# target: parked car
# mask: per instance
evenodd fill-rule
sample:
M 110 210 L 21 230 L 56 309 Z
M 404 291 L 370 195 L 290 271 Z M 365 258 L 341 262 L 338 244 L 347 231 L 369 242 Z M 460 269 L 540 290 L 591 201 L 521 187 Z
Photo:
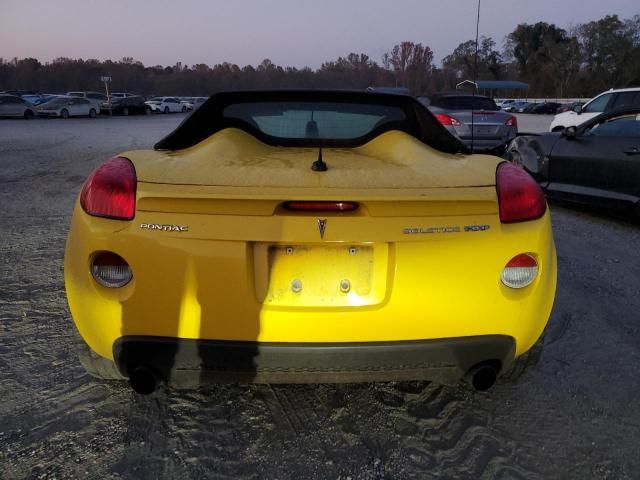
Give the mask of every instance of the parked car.
M 203 104 L 207 99 L 209 97 L 190 97 L 192 98 L 182 99 L 180 102 L 186 106 L 189 111 L 193 110 L 197 108 Z
M 580 125 L 602 113 L 606 113 L 631 107 L 640 107 L 640 88 L 628 88 L 626 89 L 610 90 L 602 93 L 592 99 L 581 107 L 576 107 L 571 111 L 566 111 L 555 116 L 549 128 L 549 132 L 560 131 L 570 126 L 576 126 Z
M 561 132 L 519 137 L 510 144 L 506 154 L 512 162 L 525 168 L 541 185 L 550 197 L 583 204 L 590 204 L 634 211 L 640 217 L 640 107 L 599 114 L 578 127 L 571 126 Z
M 29 103 L 33 105 L 38 105 L 48 100 L 48 97 L 42 94 L 29 94 L 27 95 L 22 95 L 21 98 Z
M 430 379 L 457 384 L 463 376 L 477 389 L 488 389 L 499 374 L 517 375 L 531 358 L 551 313 L 556 283 L 556 256 L 548 210 L 540 186 L 523 170 L 495 156 L 474 155 L 411 96 L 349 91 L 281 91 L 226 92 L 214 95 L 151 150 L 128 151 L 107 161 L 89 176 L 76 203 L 66 244 L 64 274 L 70 312 L 82 338 L 82 363 L 89 373 L 97 378 L 124 379 L 139 393 L 151 393 L 160 382 L 240 380 L 244 382 L 315 382 Z
M 95 119 L 98 112 L 92 103 L 88 100 L 84 98 L 67 96 L 60 96 L 51 100 L 36 107 L 38 116 L 45 117 L 53 117 L 68 118 L 74 116 L 87 116 Z
M 35 113 L 35 106 L 16 95 L 0 94 L 0 117 L 18 117 L 28 119 L 34 118 Z
M 532 108 L 530 113 L 537 114 L 555 114 L 557 110 L 560 106 L 560 104 L 556 102 L 545 102 L 536 105 Z
M 104 102 L 107 101 L 107 97 L 104 93 L 98 92 L 67 92 L 66 95 L 69 96 L 84 98 L 88 100 L 93 106 L 97 113 L 100 113 L 101 107 Z
M 514 103 L 515 103 L 515 100 L 513 99 L 503 99 L 505 100 L 496 101 L 496 104 L 499 108 L 504 109 Z
M 155 97 L 145 102 L 151 109 L 154 112 L 163 113 L 168 114 L 166 113 L 187 112 L 187 107 L 183 104 L 175 97 Z
M 575 111 L 577 107 L 583 108 L 584 102 L 572 102 L 570 103 L 561 104 L 558 108 L 556 112 L 556 114 L 557 114 L 569 111 Z
M 501 151 L 517 134 L 517 121 L 516 117 L 500 110 L 489 97 L 458 92 L 436 94 L 421 100 L 447 130 L 460 139 L 467 147 L 473 145 L 474 151 Z M 471 128 L 473 118 L 473 136 Z
M 111 100 L 111 104 L 108 102 L 104 102 L 101 106 L 101 111 L 104 115 L 109 113 L 109 108 L 111 108 L 111 113 L 115 115 L 120 115 L 124 116 L 140 114 L 151 114 L 151 107 L 145 103 L 144 97 L 140 96 L 128 95 L 130 96 L 114 97 Z
M 514 102 L 507 106 L 503 108 L 504 111 L 509 112 L 518 112 L 519 109 L 523 109 L 529 103 L 525 101 L 516 101 L 518 102 Z
M 539 105 L 541 104 L 533 102 L 531 103 L 527 103 L 521 107 L 517 108 L 516 111 L 518 113 L 532 113 L 535 108 Z

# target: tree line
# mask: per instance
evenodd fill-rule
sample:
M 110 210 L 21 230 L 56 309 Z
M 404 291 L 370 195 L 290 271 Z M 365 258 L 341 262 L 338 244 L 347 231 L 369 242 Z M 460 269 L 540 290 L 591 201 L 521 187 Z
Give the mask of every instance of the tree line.
M 59 58 L 44 64 L 33 58 L 0 59 L 0 90 L 27 89 L 42 92 L 63 92 L 71 90 L 101 90 L 100 76 L 112 76 L 112 90 L 161 95 L 205 96 L 220 90 L 274 88 L 350 88 L 361 89 L 371 86 L 407 87 L 412 94 L 426 94 L 437 91 L 454 89 L 456 84 L 465 79 L 498 80 L 521 80 L 531 85 L 526 95 L 536 97 L 590 97 L 606 89 L 635 85 L 640 87 L 640 14 L 628 19 L 621 19 L 616 15 L 608 15 L 601 19 L 563 29 L 551 23 L 519 24 L 504 40 L 500 49 L 492 37 L 481 37 L 476 53 L 476 43 L 471 39 L 460 44 L 436 67 L 432 49 L 427 45 L 406 41 L 394 46 L 377 61 L 362 53 L 352 53 L 324 63 L 316 69 L 275 65 L 271 60 L 265 58 L 258 66 L 247 65 L 243 67 L 227 62 L 214 65 L 198 64 L 187 66 L 179 62 L 172 66 L 148 66 L 128 56 L 118 61 L 107 60 Z

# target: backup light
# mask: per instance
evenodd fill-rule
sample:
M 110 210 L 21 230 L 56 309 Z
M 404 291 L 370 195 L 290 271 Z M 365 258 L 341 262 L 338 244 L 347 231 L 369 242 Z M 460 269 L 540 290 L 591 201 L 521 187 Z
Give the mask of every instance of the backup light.
M 116 288 L 123 287 L 131 281 L 132 277 L 132 272 L 130 267 L 124 259 L 115 253 L 109 252 L 100 252 L 94 257 L 91 269 L 94 279 L 101 285 L 108 288 Z
M 523 169 L 509 162 L 503 162 L 498 165 L 496 173 L 496 188 L 499 205 L 499 214 L 501 223 L 514 223 L 534 220 L 543 216 L 546 211 L 546 202 L 542 190 L 535 180 Z
M 504 268 L 501 275 L 501 282 L 508 287 L 516 289 L 524 288 L 532 283 L 536 278 L 538 271 L 538 265 L 535 257 L 531 254 L 519 254 L 511 259 Z
M 123 157 L 114 157 L 104 163 L 91 174 L 83 186 L 80 197 L 80 202 L 83 209 L 87 214 L 94 216 L 120 220 L 132 220 L 135 215 L 135 204 L 137 181 L 135 169 L 131 161 Z

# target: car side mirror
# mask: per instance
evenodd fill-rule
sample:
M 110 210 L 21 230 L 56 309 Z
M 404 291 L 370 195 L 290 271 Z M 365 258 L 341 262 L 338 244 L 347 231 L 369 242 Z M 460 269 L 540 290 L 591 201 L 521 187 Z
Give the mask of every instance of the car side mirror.
M 582 106 L 578 105 L 573 108 L 573 109 L 575 113 L 580 114 L 582 113 Z
M 576 138 L 577 134 L 577 128 L 574 126 L 569 126 L 562 131 L 562 136 L 566 138 L 571 140 Z

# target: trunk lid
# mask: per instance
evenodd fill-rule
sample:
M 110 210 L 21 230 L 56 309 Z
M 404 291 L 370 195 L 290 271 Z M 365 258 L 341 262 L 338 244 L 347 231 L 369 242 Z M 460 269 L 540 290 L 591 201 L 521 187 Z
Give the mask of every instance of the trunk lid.
M 312 172 L 311 165 L 318 157 L 318 148 L 275 147 L 266 145 L 241 130 L 230 128 L 221 131 L 191 148 L 175 151 L 132 152 L 123 154 L 134 162 L 139 182 L 160 184 L 207 186 L 236 189 L 246 189 L 256 194 L 272 189 L 303 189 L 302 193 L 316 190 L 325 194 L 342 189 L 354 193 L 358 191 L 391 190 L 410 191 L 415 190 L 491 186 L 495 184 L 495 167 L 501 160 L 495 157 L 478 155 L 470 156 L 443 153 L 429 147 L 403 132 L 395 131 L 386 132 L 361 147 L 323 149 L 323 157 L 328 166 L 328 172 Z

